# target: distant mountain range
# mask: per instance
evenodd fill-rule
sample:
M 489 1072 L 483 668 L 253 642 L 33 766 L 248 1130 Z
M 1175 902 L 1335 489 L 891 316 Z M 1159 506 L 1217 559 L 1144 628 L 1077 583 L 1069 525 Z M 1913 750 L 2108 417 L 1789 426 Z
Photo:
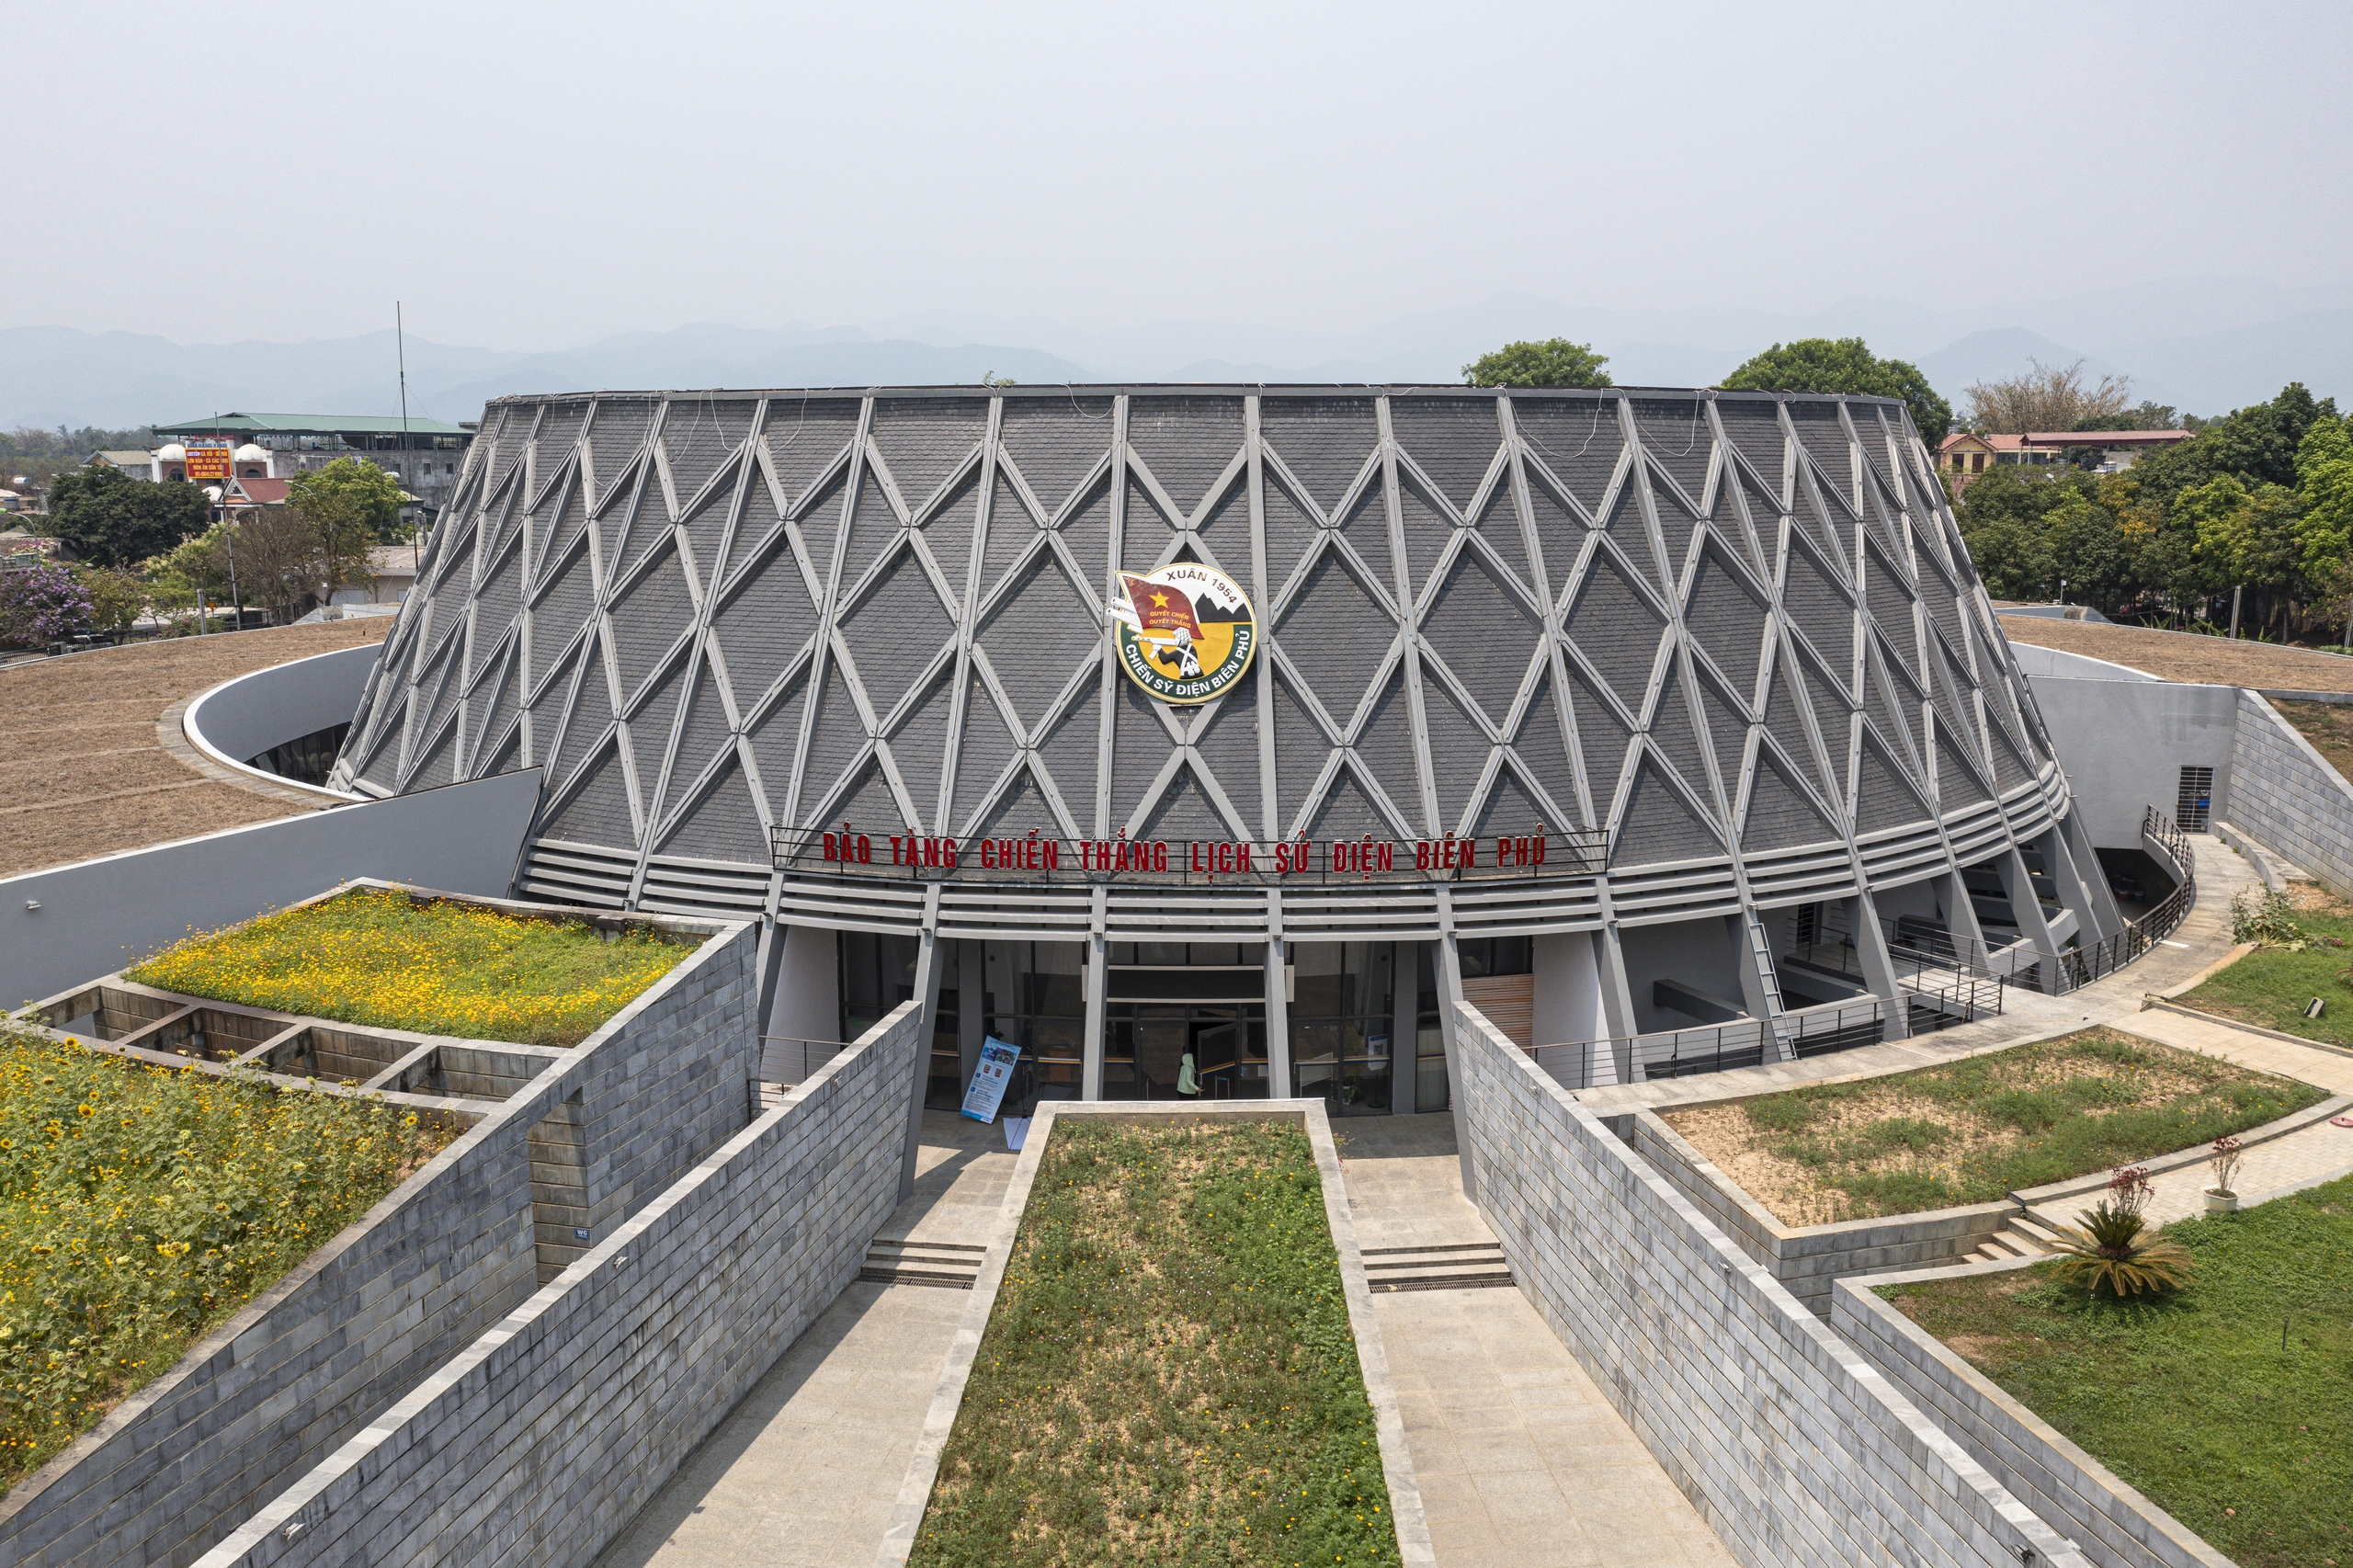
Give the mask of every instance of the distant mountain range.
M 1970 382 L 2024 369 L 2029 358 L 2131 375 L 2137 394 L 2207 415 L 2270 397 L 2289 380 L 2353 402 L 2353 312 L 2338 290 L 2286 290 L 2247 279 L 2172 279 L 2045 301 L 1940 312 L 1897 300 L 1853 299 L 1800 315 L 1733 309 L 1622 310 L 1567 305 L 1529 295 L 1498 295 L 1465 307 L 1415 313 L 1354 333 L 1165 320 L 1114 331 L 1089 331 L 1050 320 L 935 312 L 853 326 L 760 328 L 710 322 L 545 352 L 511 352 L 407 340 L 409 411 L 448 422 L 477 417 L 485 400 L 508 393 L 616 389 L 978 383 L 987 374 L 1029 383 L 1096 381 L 1444 383 L 1460 381 L 1461 365 L 1508 340 L 1563 335 L 1597 346 L 1620 385 L 1709 385 L 1767 345 L 1804 336 L 1863 336 L 1877 352 L 1914 360 L 1957 406 Z M 182 345 L 159 336 L 33 326 L 0 330 L 0 425 L 141 426 L 233 409 L 387 415 L 400 412 L 392 334 L 286 344 Z

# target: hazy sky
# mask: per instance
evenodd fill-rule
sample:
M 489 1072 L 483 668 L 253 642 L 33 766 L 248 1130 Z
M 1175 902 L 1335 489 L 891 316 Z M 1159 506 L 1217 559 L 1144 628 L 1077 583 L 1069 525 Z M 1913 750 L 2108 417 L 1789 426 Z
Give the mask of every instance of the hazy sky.
M 857 323 L 934 309 L 1042 316 L 1097 329 L 1176 317 L 1345 329 L 1513 290 L 1586 305 L 1813 309 L 1852 293 L 1956 308 L 2182 275 L 2239 275 L 2296 287 L 2352 282 L 2352 10 L 2327 6 L 1342 5 L 1338 6 L 574 4 L 26 7 L 11 25 L 7 141 L 17 189 L 45 191 L 6 245 L 0 323 L 154 332 L 187 342 L 340 336 L 386 326 L 397 295 L 413 331 L 441 341 L 536 349 L 695 321 Z

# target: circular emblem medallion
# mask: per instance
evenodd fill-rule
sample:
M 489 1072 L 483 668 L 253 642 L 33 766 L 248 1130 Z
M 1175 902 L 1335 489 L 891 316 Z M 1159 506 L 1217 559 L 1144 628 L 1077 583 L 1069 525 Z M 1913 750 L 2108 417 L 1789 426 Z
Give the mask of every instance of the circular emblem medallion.
M 1222 574 L 1197 562 L 1182 562 L 1142 574 L 1120 573 L 1121 597 L 1112 604 L 1120 664 L 1130 679 L 1151 695 L 1172 704 L 1193 705 L 1215 699 L 1240 680 L 1256 655 L 1256 631 L 1253 609 L 1239 586 Z

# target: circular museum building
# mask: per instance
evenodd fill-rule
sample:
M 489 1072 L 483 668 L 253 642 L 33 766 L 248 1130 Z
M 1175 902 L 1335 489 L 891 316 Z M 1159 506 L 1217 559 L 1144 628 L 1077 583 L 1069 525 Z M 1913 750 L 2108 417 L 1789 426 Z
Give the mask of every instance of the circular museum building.
M 1467 999 L 1573 1086 L 1784 1060 L 1939 1027 L 1984 1010 L 2006 984 L 2051 988 L 2127 929 L 1924 449 L 1900 402 L 1713 391 L 1060 386 L 574 395 L 493 403 L 335 765 L 335 786 L 381 797 L 522 768 L 543 776 L 517 889 L 549 903 L 763 919 L 769 1076 L 785 1079 L 910 998 L 932 1017 L 932 1104 L 957 1104 L 988 1036 L 1020 1047 L 1012 1099 L 1326 1096 L 1339 1115 L 1444 1108 L 1453 998 Z

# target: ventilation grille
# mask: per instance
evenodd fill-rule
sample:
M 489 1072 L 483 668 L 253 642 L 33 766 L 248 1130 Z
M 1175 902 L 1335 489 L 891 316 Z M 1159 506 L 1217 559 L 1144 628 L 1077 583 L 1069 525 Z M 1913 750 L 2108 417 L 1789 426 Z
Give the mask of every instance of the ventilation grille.
M 2208 830 L 2211 803 L 2213 770 L 2211 767 L 2185 767 L 2179 770 L 2179 783 L 2175 817 L 2177 823 L 2184 832 L 2204 832 Z

